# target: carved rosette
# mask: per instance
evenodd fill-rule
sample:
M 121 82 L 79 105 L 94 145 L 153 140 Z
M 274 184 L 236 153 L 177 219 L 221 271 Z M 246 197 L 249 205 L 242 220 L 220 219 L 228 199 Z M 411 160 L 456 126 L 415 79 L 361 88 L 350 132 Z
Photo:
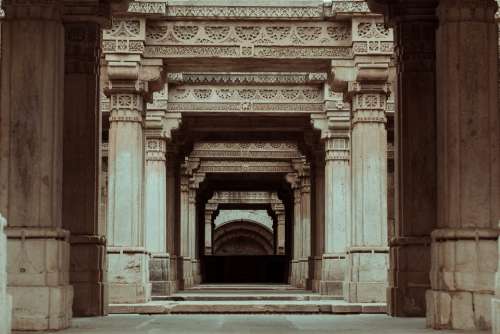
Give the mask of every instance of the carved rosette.
M 353 98 L 353 117 L 352 122 L 353 124 L 360 123 L 385 123 L 387 119 L 385 114 L 386 108 L 387 95 L 384 93 L 357 93 Z
M 352 46 L 354 54 L 386 54 L 391 55 L 394 51 L 394 46 L 393 33 L 392 29 L 387 28 L 381 18 L 375 18 L 369 19 L 365 18 L 353 19 L 353 42 Z

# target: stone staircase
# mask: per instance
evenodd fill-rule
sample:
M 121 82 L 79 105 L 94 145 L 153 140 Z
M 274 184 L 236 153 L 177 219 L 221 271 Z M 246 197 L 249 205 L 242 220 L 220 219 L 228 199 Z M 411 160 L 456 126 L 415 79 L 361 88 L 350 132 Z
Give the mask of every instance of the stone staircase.
M 203 284 L 183 291 L 179 291 L 171 296 L 155 296 L 151 302 L 143 304 L 111 304 L 109 310 L 110 314 L 357 314 L 362 313 L 373 314 L 386 312 L 386 303 L 348 303 L 338 297 L 330 296 L 324 296 L 287 285 L 262 284 Z

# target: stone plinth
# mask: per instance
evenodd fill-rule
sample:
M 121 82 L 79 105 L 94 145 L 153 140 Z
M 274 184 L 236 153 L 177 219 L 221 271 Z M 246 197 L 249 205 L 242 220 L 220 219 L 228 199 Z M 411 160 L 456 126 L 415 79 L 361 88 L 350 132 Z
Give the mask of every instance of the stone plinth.
M 172 294 L 172 288 L 169 279 L 170 265 L 171 263 L 169 254 L 152 254 L 149 264 L 150 277 L 150 281 L 152 286 L 152 296 L 166 296 Z
M 104 237 L 79 235 L 72 235 L 70 239 L 71 246 L 70 259 L 70 276 L 71 282 L 74 288 L 74 295 L 73 312 L 79 316 L 93 316 L 107 314 L 108 286 L 106 280 L 106 242 Z
M 494 229 L 440 229 L 432 232 L 432 249 L 431 284 L 433 289 L 427 291 L 427 324 L 437 329 L 446 328 L 477 329 L 491 329 L 491 304 L 495 289 L 495 279 L 498 263 L 498 248 L 497 243 L 498 231 Z
M 346 266 L 345 258 L 345 254 L 341 254 L 337 255 L 333 254 L 324 254 L 322 258 L 322 278 L 320 284 L 320 293 L 323 295 L 339 296 L 343 296 L 343 281 L 345 276 Z
M 12 300 L 11 296 L 7 294 L 6 285 L 7 287 L 7 276 L 6 272 L 7 256 L 7 240 L 4 234 L 3 228 L 6 224 L 6 220 L 0 215 L 0 333 L 9 334 L 11 329 L 11 319 Z
M 54 330 L 69 327 L 72 314 L 73 288 L 69 284 L 69 233 L 61 229 L 37 228 L 10 228 L 5 229 L 8 238 L 7 247 L 8 260 L 7 267 L 9 285 L 7 291 L 14 296 L 13 303 L 12 327 L 16 329 L 21 328 L 25 330 Z
M 149 281 L 149 264 L 150 254 L 143 248 L 121 247 L 108 247 L 108 264 L 109 290 L 109 299 L 110 303 L 143 303 L 149 301 L 151 297 L 151 285 Z

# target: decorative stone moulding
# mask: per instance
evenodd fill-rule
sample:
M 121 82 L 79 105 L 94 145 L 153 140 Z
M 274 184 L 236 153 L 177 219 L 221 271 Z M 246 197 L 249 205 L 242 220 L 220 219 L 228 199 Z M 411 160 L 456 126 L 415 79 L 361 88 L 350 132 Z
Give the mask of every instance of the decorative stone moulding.
M 296 73 L 292 72 L 288 73 L 284 72 L 240 73 L 236 72 L 226 73 L 167 73 L 167 82 L 174 84 L 189 84 L 193 85 L 198 84 L 215 84 L 248 85 L 290 85 L 321 84 L 327 80 L 327 73 Z

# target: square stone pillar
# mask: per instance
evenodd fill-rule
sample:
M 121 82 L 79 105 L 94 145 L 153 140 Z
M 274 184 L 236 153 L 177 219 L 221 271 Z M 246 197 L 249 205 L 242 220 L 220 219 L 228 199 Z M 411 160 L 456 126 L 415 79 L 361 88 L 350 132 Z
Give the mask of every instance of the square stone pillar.
M 177 223 L 177 211 L 179 207 L 179 200 L 178 195 L 179 191 L 176 174 L 177 170 L 177 157 L 174 149 L 171 145 L 167 145 L 167 160 L 166 164 L 167 174 L 167 251 L 170 256 L 170 262 L 167 280 L 169 286 L 169 290 L 173 293 L 179 289 L 177 272 L 178 274 L 178 260 L 179 252 L 177 239 L 179 235 Z
M 8 292 L 13 298 L 12 326 L 14 330 L 57 330 L 69 327 L 72 314 L 73 288 L 69 283 L 69 259 L 70 253 L 69 232 L 62 229 L 62 185 L 64 93 L 64 30 L 61 20 L 62 2 L 49 0 L 44 2 L 28 1 L 4 1 L 5 16 L 2 20 L 2 36 L 0 116 L 0 212 L 5 215 L 8 225 L 5 231 L 7 238 L 7 258 Z
M 498 260 L 499 260 L 495 281 L 495 295 L 492 301 L 491 309 L 492 319 L 492 334 L 500 334 L 500 255 Z M 497 243 L 499 254 L 500 254 L 500 236 Z M 500 220 L 497 227 L 500 229 Z
M 189 230 L 190 228 L 188 211 L 189 213 L 189 177 L 187 174 L 187 164 L 183 164 L 183 171 L 180 182 L 180 249 L 179 268 L 181 269 L 179 273 L 183 276 L 179 277 L 180 289 L 184 289 L 192 286 L 192 267 L 190 253 L 190 240 L 189 236 L 190 234 Z
M 73 312 L 75 316 L 96 316 L 106 314 L 107 297 L 105 227 L 98 219 L 98 206 L 100 202 L 99 189 L 101 120 L 99 106 L 99 91 L 100 25 L 91 22 L 65 23 L 65 69 L 63 153 L 63 227 L 71 232 L 70 281 L 74 288 Z
M 7 293 L 7 274 L 6 270 L 7 258 L 7 240 L 3 230 L 7 223 L 5 219 L 0 215 L 0 333 L 11 334 L 12 301 L 12 297 Z
M 437 229 L 432 232 L 431 265 L 431 290 L 427 290 L 427 325 L 437 329 L 487 329 L 492 327 L 492 299 L 495 289 L 495 275 L 498 269 L 498 222 L 500 215 L 500 132 L 498 100 L 498 28 L 495 19 L 497 4 L 492 0 L 473 0 L 467 1 L 441 0 L 437 11 L 439 20 L 436 57 L 437 77 L 437 143 L 438 161 L 437 168 L 438 190 L 437 194 L 438 202 Z
M 144 103 L 143 96 L 138 92 L 134 91 L 135 84 L 131 84 L 130 93 L 120 92 L 111 94 L 111 109 L 109 139 L 108 190 L 108 264 L 110 291 L 110 303 L 136 303 L 150 301 L 151 287 L 149 280 L 149 254 L 144 245 L 143 193 L 144 167 L 143 163 L 144 149 L 143 118 Z
M 207 203 L 205 206 L 205 225 L 204 246 L 205 246 L 204 250 L 204 254 L 207 255 L 213 255 L 213 250 L 214 252 L 213 245 L 213 215 L 214 213 L 217 209 L 217 204 L 211 204 Z
M 292 233 L 293 237 L 292 252 L 291 268 L 290 275 L 290 284 L 298 287 L 300 282 L 300 257 L 302 252 L 301 247 L 302 247 L 301 236 L 301 197 L 300 186 L 297 173 L 293 173 L 288 175 L 287 176 L 287 180 L 290 184 L 293 192 L 293 224 Z
M 350 143 L 349 125 L 342 127 L 343 124 L 337 124 L 337 129 L 329 131 L 325 140 L 325 201 L 324 205 L 325 209 L 325 224 L 323 266 L 320 290 L 321 294 L 337 296 L 343 296 L 343 286 L 345 277 L 346 265 L 347 230 L 351 224 L 351 174 L 349 141 Z
M 351 156 L 352 162 L 352 222 L 348 252 L 348 276 L 346 280 L 346 294 L 348 302 L 385 302 L 386 296 L 388 261 L 387 224 L 387 138 L 385 125 L 386 119 L 385 112 L 388 93 L 387 80 L 387 64 L 358 64 L 357 73 L 357 82 L 349 82 L 349 91 L 353 113 L 351 142 L 352 146 Z
M 390 241 L 390 263 L 388 297 L 388 313 L 394 316 L 424 316 L 426 307 L 425 292 L 430 286 L 430 234 L 436 226 L 437 212 L 436 193 L 437 189 L 436 118 L 435 51 L 435 32 L 437 25 L 434 1 L 422 1 L 415 7 L 408 7 L 404 4 L 396 10 L 402 17 L 394 22 L 397 56 L 398 54 L 397 110 L 395 114 L 396 154 L 395 160 L 396 166 L 396 214 L 394 234 Z
M 201 271 L 199 257 L 199 249 L 198 242 L 199 238 L 198 233 L 198 217 L 197 213 L 198 208 L 197 197 L 197 191 L 201 182 L 205 179 L 205 174 L 195 172 L 190 180 L 189 191 L 188 220 L 189 218 L 189 252 L 192 263 L 192 285 L 197 285 L 201 283 Z M 196 159 L 196 164 L 199 165 L 199 160 Z
M 286 218 L 284 210 L 277 210 L 276 212 L 277 220 L 276 229 L 275 234 L 276 232 L 276 255 L 285 255 L 285 250 L 286 228 Z
M 309 169 L 307 166 L 307 175 L 302 176 L 301 185 L 301 210 L 302 218 L 301 222 L 302 226 L 302 242 L 301 265 L 301 285 L 306 289 L 311 289 L 312 283 L 312 274 L 311 269 L 313 268 L 311 254 L 311 185 L 309 173 Z
M 312 228 L 311 232 L 312 240 L 312 261 L 313 265 L 312 272 L 312 285 L 311 287 L 313 292 L 320 292 L 320 284 L 322 272 L 322 257 L 324 250 L 324 202 L 325 204 L 324 195 L 324 156 L 323 149 L 314 152 L 314 169 L 313 188 L 312 197 L 313 195 L 312 203 L 314 203 L 313 209 Z
M 166 193 L 167 189 L 166 184 L 166 139 L 161 137 L 161 132 L 156 129 L 149 127 L 146 131 L 146 148 L 145 182 L 144 189 L 145 227 L 145 247 L 152 254 L 149 265 L 150 279 L 152 286 L 152 295 L 161 296 L 170 295 L 167 282 L 168 270 L 170 263 L 166 240 L 167 234 L 167 200 Z M 148 110 L 147 122 L 150 117 Z

